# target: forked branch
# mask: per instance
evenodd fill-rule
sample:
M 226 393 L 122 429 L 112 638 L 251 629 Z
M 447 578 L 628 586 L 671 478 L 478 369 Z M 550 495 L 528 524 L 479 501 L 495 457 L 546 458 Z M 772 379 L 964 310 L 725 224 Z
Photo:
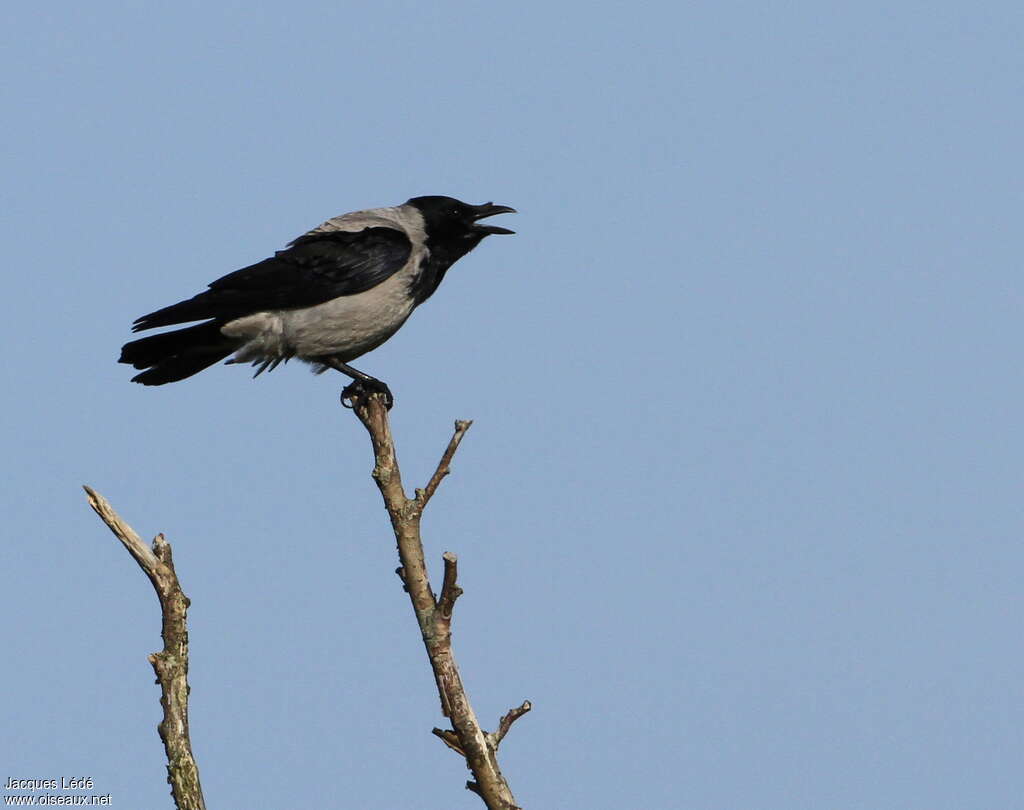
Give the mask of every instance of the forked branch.
M 161 688 L 163 719 L 158 728 L 167 756 L 168 781 L 178 810 L 206 810 L 197 767 L 191 748 L 188 719 L 188 637 L 186 621 L 189 601 L 181 589 L 174 566 L 171 547 L 162 534 L 157 535 L 150 548 L 131 527 L 123 521 L 104 497 L 86 485 L 89 504 L 125 547 L 152 583 L 161 605 L 163 650 L 148 656 Z
M 457 556 L 449 551 L 444 554 L 444 574 L 441 595 L 436 599 L 430 584 L 421 540 L 420 523 L 423 511 L 445 476 L 449 474 L 451 462 L 471 422 L 457 420 L 454 433 L 435 471 L 425 487 L 416 490 L 416 498 L 408 499 L 403 487 L 384 397 L 376 393 L 361 393 L 351 398 L 354 411 L 369 433 L 375 456 L 374 478 L 382 495 L 398 545 L 401 579 L 410 597 L 438 689 L 442 712 L 451 722 L 452 730 L 432 730 L 450 749 L 463 756 L 475 780 L 467 783 L 467 788 L 480 795 L 489 810 L 520 810 L 497 762 L 498 745 L 516 719 L 531 709 L 528 700 L 501 718 L 497 733 L 488 733 L 482 729 L 467 696 L 452 652 L 451 624 L 454 605 L 462 590 L 457 583 Z

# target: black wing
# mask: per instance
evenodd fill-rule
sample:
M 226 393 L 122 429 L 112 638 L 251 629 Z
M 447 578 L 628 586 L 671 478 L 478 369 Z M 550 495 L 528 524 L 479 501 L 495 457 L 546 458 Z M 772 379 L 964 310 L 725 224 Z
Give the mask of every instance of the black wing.
M 189 299 L 136 319 L 133 331 L 212 318 L 224 321 L 267 310 L 310 307 L 341 296 L 357 294 L 378 285 L 403 267 L 413 250 L 409 238 L 401 231 L 386 227 L 369 227 L 357 232 L 337 231 L 308 234 L 297 239 L 286 249 L 263 261 L 231 273 L 211 283 L 209 289 Z

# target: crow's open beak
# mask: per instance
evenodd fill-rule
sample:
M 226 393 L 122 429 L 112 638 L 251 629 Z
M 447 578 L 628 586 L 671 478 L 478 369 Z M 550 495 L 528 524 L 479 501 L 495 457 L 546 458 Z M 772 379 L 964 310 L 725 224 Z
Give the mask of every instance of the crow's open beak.
M 482 219 L 499 214 L 508 213 L 517 213 L 515 209 L 508 206 L 499 205 L 489 202 L 484 204 L 473 207 L 473 220 L 476 222 Z M 492 225 L 486 225 L 476 224 L 474 228 L 487 234 L 514 234 L 515 232 L 509 229 Z

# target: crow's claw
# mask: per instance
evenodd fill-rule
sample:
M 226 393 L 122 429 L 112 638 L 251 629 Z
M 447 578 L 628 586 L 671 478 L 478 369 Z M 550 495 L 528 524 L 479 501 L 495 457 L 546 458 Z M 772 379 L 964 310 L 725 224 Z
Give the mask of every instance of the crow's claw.
M 394 404 L 394 397 L 386 383 L 371 377 L 370 379 L 356 379 L 341 391 L 341 404 L 348 409 L 355 407 L 356 399 L 373 394 L 383 395 L 386 409 L 390 411 Z

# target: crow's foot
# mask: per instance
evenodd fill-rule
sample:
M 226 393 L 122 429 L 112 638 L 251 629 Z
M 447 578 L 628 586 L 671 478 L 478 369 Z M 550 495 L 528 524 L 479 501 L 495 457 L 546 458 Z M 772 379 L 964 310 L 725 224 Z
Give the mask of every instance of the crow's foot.
M 356 399 L 372 394 L 383 394 L 386 409 L 390 410 L 394 404 L 394 397 L 386 383 L 373 378 L 355 380 L 344 388 L 341 393 L 341 404 L 348 409 L 355 407 Z

